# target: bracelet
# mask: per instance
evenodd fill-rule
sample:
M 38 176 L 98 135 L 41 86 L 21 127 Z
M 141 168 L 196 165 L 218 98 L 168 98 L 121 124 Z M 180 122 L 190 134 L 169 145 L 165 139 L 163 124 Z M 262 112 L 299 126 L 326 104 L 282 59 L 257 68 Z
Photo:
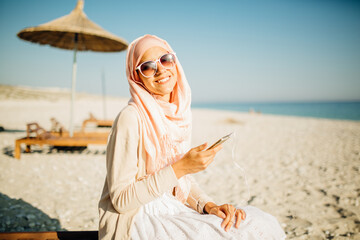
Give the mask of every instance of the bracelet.
M 209 214 L 206 210 L 204 205 L 203 212 L 205 214 Z

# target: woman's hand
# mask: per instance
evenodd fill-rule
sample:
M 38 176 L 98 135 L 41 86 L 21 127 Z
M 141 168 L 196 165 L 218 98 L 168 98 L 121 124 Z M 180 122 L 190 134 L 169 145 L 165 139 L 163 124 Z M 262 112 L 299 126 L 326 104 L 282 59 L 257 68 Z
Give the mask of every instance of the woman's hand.
M 207 145 L 207 143 L 205 143 L 188 151 L 182 158 L 173 164 L 172 165 L 174 171 L 178 179 L 187 174 L 197 173 L 198 172 L 206 169 L 208 166 L 213 160 L 217 152 L 222 149 L 222 145 L 220 145 L 216 147 L 209 150 L 205 150 Z
M 221 227 L 225 229 L 225 231 L 229 231 L 233 224 L 235 223 L 235 227 L 238 229 L 242 220 L 245 220 L 246 216 L 246 212 L 241 209 L 236 209 L 233 205 L 229 204 L 224 204 L 220 206 L 216 205 L 215 203 L 209 202 L 205 205 L 204 209 L 208 214 L 212 214 L 224 219 L 221 225 Z

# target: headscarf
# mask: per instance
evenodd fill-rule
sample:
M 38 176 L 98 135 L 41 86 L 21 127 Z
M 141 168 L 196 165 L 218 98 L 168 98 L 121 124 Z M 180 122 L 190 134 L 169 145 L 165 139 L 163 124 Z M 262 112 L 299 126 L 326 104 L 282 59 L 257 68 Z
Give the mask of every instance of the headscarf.
M 140 117 L 143 131 L 142 132 L 146 155 L 146 169 L 147 175 L 151 174 L 175 162 L 181 158 L 185 152 L 189 150 L 191 137 L 191 124 L 192 126 L 190 103 L 191 105 L 191 91 L 180 63 L 176 58 L 177 82 L 171 94 L 169 102 L 164 101 L 146 89 L 136 71 L 136 67 L 138 66 L 143 55 L 147 50 L 153 47 L 160 47 L 169 52 L 174 52 L 169 44 L 164 40 L 152 35 L 145 35 L 131 42 L 127 53 L 126 66 L 126 73 L 130 88 L 131 97 L 129 104 L 135 107 Z M 179 200 L 184 203 L 189 195 L 190 189 L 190 183 L 186 176 L 179 179 L 179 184 L 175 189 L 175 197 Z

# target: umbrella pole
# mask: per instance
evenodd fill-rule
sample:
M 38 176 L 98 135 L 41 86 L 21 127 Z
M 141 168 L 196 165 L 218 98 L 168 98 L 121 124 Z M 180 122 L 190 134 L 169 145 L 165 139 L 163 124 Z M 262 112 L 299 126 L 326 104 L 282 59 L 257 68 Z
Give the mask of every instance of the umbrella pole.
M 105 121 L 107 119 L 106 108 L 106 90 L 105 77 L 104 68 L 102 71 L 102 87 L 103 103 L 103 117 Z
M 70 137 L 73 137 L 74 129 L 74 103 L 75 99 L 76 83 L 76 78 L 77 62 L 76 58 L 77 54 L 78 36 L 78 33 L 75 33 L 75 37 L 74 38 L 75 42 L 73 60 L 72 78 L 72 82 L 71 101 L 71 109 L 70 122 L 70 126 L 69 133 Z

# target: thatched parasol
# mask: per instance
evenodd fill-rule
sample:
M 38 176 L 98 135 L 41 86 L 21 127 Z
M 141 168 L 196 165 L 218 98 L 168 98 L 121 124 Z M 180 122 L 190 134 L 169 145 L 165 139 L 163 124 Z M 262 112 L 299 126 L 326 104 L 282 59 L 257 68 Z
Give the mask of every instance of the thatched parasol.
M 125 40 L 106 31 L 96 24 L 88 19 L 86 15 L 83 11 L 84 4 L 83 0 L 78 0 L 77 5 L 73 11 L 69 14 L 44 24 L 34 27 L 25 28 L 18 33 L 17 36 L 22 39 L 36 43 L 50 45 L 54 47 L 65 49 L 74 50 L 72 82 L 71 107 L 70 128 L 69 126 L 70 135 L 73 136 L 73 118 L 75 93 L 76 79 L 76 57 L 77 51 L 89 51 L 87 50 L 102 52 L 113 52 L 125 50 L 128 45 Z

